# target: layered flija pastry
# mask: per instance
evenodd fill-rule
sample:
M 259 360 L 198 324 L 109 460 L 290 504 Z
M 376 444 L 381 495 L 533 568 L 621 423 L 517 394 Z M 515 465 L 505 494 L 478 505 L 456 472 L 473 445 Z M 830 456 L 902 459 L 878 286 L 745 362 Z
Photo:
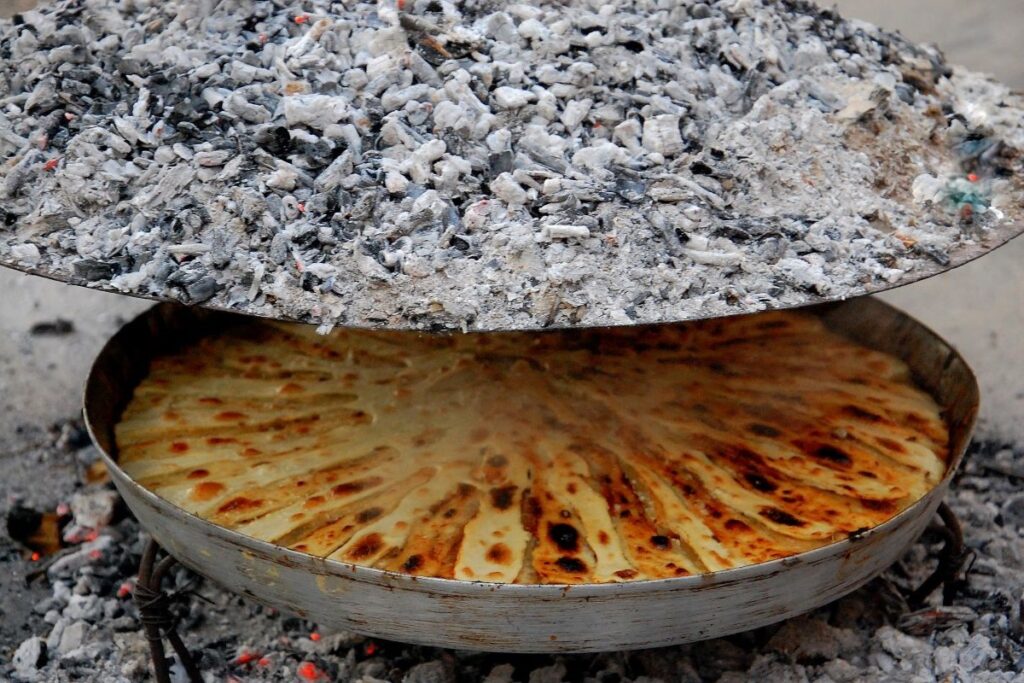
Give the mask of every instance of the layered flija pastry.
M 817 317 L 795 313 L 771 313 L 683 325 L 555 332 L 442 335 L 344 330 L 319 337 L 310 327 L 242 321 L 173 354 L 155 358 L 116 428 L 120 466 L 143 486 L 189 512 L 240 533 L 318 557 L 406 574 L 476 581 L 553 584 L 616 582 L 700 574 L 781 558 L 837 541 L 886 521 L 936 486 L 946 471 L 948 432 L 933 398 L 914 385 L 905 363 L 829 332 Z

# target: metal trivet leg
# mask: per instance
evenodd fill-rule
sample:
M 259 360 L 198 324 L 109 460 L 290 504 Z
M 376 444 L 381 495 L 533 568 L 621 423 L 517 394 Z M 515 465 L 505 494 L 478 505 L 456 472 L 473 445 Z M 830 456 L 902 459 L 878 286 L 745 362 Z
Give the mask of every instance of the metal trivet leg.
M 157 563 L 156 558 L 161 546 L 151 537 L 141 559 L 138 579 L 132 596 L 139 611 L 146 637 L 149 643 L 155 676 L 157 683 L 171 683 L 170 670 L 162 638 L 167 638 L 185 669 L 191 683 L 202 683 L 202 676 L 193 658 L 176 630 L 176 624 L 169 610 L 169 596 L 161 590 L 162 579 L 168 571 L 177 561 L 169 554 Z
M 944 501 L 938 508 L 938 513 L 944 524 L 939 531 L 944 537 L 945 543 L 939 555 L 938 565 L 931 575 L 907 598 L 911 608 L 916 610 L 924 606 L 925 601 L 941 584 L 943 588 L 943 604 L 949 604 L 955 596 L 958 575 L 969 554 L 965 549 L 961 525 L 955 514 Z

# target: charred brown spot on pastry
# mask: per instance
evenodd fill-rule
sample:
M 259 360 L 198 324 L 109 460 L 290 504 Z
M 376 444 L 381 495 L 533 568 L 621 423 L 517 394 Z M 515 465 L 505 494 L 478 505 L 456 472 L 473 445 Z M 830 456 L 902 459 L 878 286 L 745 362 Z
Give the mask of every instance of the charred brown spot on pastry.
M 378 479 L 365 479 L 347 482 L 344 482 L 335 486 L 331 490 L 332 494 L 339 497 L 345 496 L 360 492 L 370 487 L 379 485 L 382 481 Z
M 218 482 L 203 482 L 198 484 L 194 487 L 192 496 L 195 500 L 200 501 L 208 500 L 225 490 L 225 486 Z
M 348 553 L 349 557 L 354 560 L 364 559 L 373 555 L 379 552 L 383 546 L 383 540 L 379 533 L 371 533 L 360 539 L 351 549 Z
M 532 495 L 524 496 L 522 507 L 522 520 L 524 528 L 528 533 L 535 536 L 541 515 L 543 514 L 543 509 L 538 499 Z
M 906 452 L 906 448 L 901 444 L 895 440 L 884 437 L 876 437 L 876 441 L 879 445 L 888 450 L 898 454 L 902 454 Z
M 856 419 L 868 422 L 880 422 L 884 419 L 879 415 L 860 406 L 849 404 L 842 407 L 842 412 L 846 415 Z
M 567 572 L 576 573 L 583 573 L 587 571 L 587 565 L 581 560 L 575 557 L 564 556 L 555 561 L 559 567 Z
M 496 543 L 489 548 L 486 554 L 486 558 L 490 561 L 496 564 L 507 564 L 511 561 L 512 553 L 508 546 L 502 543 Z
M 281 386 L 277 393 L 288 395 L 302 393 L 306 389 L 301 385 L 294 382 L 289 382 Z
M 560 549 L 567 552 L 577 552 L 579 549 L 579 533 L 575 527 L 569 524 L 560 523 L 548 526 L 548 536 L 555 544 Z
M 763 517 L 776 523 L 781 525 L 797 527 L 804 526 L 805 522 L 798 519 L 792 515 L 780 509 L 772 507 L 764 507 L 758 513 Z
M 760 423 L 753 423 L 748 426 L 749 431 L 758 436 L 773 438 L 781 435 L 781 432 L 776 428 L 766 424 Z
M 890 513 L 895 511 L 897 507 L 895 501 L 887 500 L 880 500 L 862 499 L 862 504 L 867 508 L 876 511 Z
M 364 524 L 377 518 L 383 513 L 382 509 L 378 507 L 372 507 L 361 511 L 356 516 L 356 521 L 361 524 Z
M 264 504 L 262 500 L 255 500 L 240 496 L 233 498 L 222 505 L 218 508 L 218 512 L 223 513 L 255 509 L 260 507 Z
M 756 472 L 749 471 L 744 474 L 744 478 L 750 486 L 759 491 L 764 492 L 774 492 L 778 487 L 778 486 Z
M 814 457 L 839 465 L 847 466 L 853 461 L 847 453 L 840 449 L 831 445 L 825 444 L 817 447 L 813 450 Z
M 494 507 L 499 510 L 507 510 L 513 505 L 518 487 L 512 484 L 490 490 L 490 494 L 491 502 Z

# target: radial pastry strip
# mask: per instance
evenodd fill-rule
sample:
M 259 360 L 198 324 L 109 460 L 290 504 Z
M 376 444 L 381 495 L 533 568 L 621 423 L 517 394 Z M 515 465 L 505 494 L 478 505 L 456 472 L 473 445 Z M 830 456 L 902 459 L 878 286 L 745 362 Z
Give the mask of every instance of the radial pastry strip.
M 116 428 L 120 464 L 138 482 L 185 510 L 253 537 L 328 559 L 410 574 L 494 582 L 593 583 L 662 578 L 727 569 L 799 553 L 880 524 L 921 497 L 940 480 L 946 468 L 948 432 L 933 398 L 913 385 L 905 363 L 832 334 L 817 318 L 792 312 L 683 325 L 564 332 L 442 336 L 341 330 L 321 338 L 305 327 L 247 320 L 153 362 Z

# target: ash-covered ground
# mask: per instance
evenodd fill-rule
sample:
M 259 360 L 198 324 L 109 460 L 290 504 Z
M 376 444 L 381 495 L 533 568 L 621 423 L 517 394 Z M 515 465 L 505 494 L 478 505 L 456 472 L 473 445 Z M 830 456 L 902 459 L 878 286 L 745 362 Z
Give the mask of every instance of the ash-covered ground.
M 658 650 L 571 656 L 499 655 L 411 646 L 322 629 L 313 624 L 262 607 L 227 592 L 183 569 L 174 571 L 165 585 L 179 596 L 174 608 L 188 645 L 198 654 L 207 681 L 348 681 L 370 683 L 526 682 L 531 683 L 684 683 L 748 681 L 942 681 L 1011 682 L 1024 678 L 1024 629 L 1021 622 L 1024 574 L 1024 453 L 988 442 L 975 445 L 948 501 L 963 521 L 970 567 L 949 605 L 941 607 L 938 594 L 930 606 L 912 612 L 903 597 L 928 574 L 940 545 L 938 536 L 927 533 L 893 568 L 861 590 L 805 617 L 728 638 Z M 140 681 L 148 676 L 148 650 L 129 591 L 145 539 L 136 522 L 125 514 L 107 484 L 80 485 L 79 477 L 97 457 L 78 424 L 69 421 L 52 429 L 39 444 L 8 460 L 8 521 L 25 518 L 24 508 L 63 513 L 68 547 L 34 561 L 6 535 L 0 541 L 0 589 L 5 595 L 0 643 L 0 677 L 16 681 Z M 37 473 L 45 466 L 48 476 L 42 485 Z M 178 666 L 175 680 L 185 680 Z

